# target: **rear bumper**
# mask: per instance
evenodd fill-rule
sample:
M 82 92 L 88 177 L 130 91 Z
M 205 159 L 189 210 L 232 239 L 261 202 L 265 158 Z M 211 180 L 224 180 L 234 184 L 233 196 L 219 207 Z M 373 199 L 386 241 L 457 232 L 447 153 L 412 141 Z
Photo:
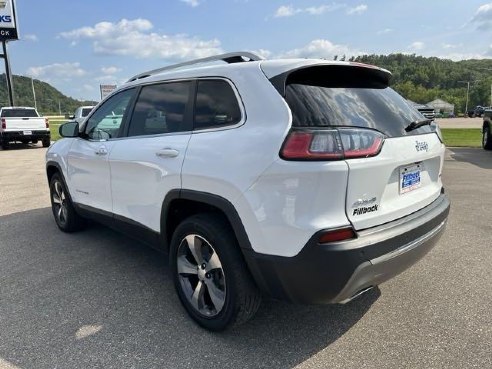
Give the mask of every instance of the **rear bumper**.
M 244 251 L 245 258 L 258 285 L 264 292 L 273 297 L 298 303 L 343 303 L 349 301 L 360 292 L 384 282 L 400 273 L 418 261 L 435 245 L 445 228 L 450 206 L 449 200 L 445 194 L 441 194 L 432 204 L 408 216 L 383 225 L 358 232 L 357 239 L 329 244 L 318 244 L 319 234 L 315 234 L 298 255 L 291 257 L 282 257 L 260 254 L 248 250 Z
M 35 140 L 42 140 L 50 137 L 50 130 L 28 130 L 32 133 L 25 135 L 23 130 L 18 131 L 9 131 L 1 132 L 0 135 L 1 140 L 5 142 L 7 141 L 12 142 L 10 141 Z

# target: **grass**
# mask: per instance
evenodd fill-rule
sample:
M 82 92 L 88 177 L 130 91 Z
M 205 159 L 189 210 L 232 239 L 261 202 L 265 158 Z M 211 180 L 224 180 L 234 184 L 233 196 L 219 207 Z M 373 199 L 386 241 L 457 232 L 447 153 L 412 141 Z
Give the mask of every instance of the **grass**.
M 441 129 L 444 139 L 446 146 L 463 147 L 481 147 L 481 129 L 476 128 L 474 129 L 458 129 L 444 128 L 446 129 Z M 54 122 L 50 125 L 51 135 L 52 141 L 60 139 L 60 136 L 58 131 L 59 127 L 59 122 Z
M 444 142 L 446 146 L 462 147 L 481 147 L 481 143 L 482 137 L 481 129 L 477 128 L 469 129 L 460 129 L 462 128 L 455 129 L 449 128 L 441 129 L 444 138 Z
M 57 124 L 50 124 L 51 140 L 53 141 L 57 140 L 61 138 L 59 134 L 59 125 Z

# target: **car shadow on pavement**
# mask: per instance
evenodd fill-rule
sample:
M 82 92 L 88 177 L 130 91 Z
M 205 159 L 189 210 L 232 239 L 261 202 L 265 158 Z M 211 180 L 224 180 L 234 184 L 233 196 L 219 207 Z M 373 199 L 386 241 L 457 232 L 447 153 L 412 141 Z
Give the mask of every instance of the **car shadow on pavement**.
M 474 165 L 484 169 L 492 169 L 492 151 L 487 151 L 482 149 L 476 148 L 448 148 L 449 155 L 451 158 L 453 160 L 461 162 L 467 162 Z
M 377 289 L 346 305 L 300 306 L 266 299 L 253 321 L 223 333 L 210 333 L 200 328 L 187 317 L 174 291 L 165 256 L 133 240 L 98 225 L 76 234 L 64 234 L 57 229 L 49 207 L 0 217 L 0 364 L 7 362 L 15 368 L 84 368 L 93 367 L 116 368 L 191 368 L 195 367 L 268 368 L 283 368 L 294 367 L 332 344 L 362 318 L 379 296 Z

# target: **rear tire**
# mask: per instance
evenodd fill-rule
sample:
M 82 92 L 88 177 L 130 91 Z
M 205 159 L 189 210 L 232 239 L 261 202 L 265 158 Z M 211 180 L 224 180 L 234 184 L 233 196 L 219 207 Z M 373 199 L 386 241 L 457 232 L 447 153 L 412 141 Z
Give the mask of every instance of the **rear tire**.
M 60 230 L 69 233 L 81 230 L 86 226 L 86 220 L 76 213 L 70 196 L 63 180 L 59 173 L 55 173 L 50 180 L 50 197 L 52 206 L 52 210 L 56 223 Z
M 236 238 L 228 223 L 219 216 L 212 214 L 198 214 L 185 219 L 177 228 L 173 235 L 170 248 L 170 266 L 176 291 L 182 304 L 192 319 L 202 327 L 212 331 L 220 331 L 245 322 L 254 316 L 261 303 L 261 296 L 247 268 L 240 252 Z
M 9 142 L 7 141 L 2 141 L 1 140 L 0 145 L 2 149 L 3 150 L 7 150 L 9 147 Z
M 45 147 L 49 147 L 51 142 L 50 139 L 51 138 L 45 138 L 47 139 L 43 139 L 42 142 L 42 146 Z
M 482 147 L 486 150 L 492 150 L 492 137 L 490 129 L 490 128 L 488 125 L 483 128 L 482 141 Z
M 31 140 L 32 144 L 37 144 L 38 142 L 38 140 L 32 140 L 32 142 Z

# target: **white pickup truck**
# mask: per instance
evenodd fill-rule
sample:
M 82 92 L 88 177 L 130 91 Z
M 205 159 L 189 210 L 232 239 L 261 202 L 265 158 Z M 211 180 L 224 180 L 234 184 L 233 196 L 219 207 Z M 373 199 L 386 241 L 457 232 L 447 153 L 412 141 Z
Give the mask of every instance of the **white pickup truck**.
M 4 107 L 0 109 L 0 145 L 4 150 L 8 148 L 10 142 L 19 141 L 25 144 L 30 143 L 28 142 L 36 143 L 41 139 L 43 147 L 48 147 L 50 144 L 50 132 L 48 119 L 40 116 L 36 110 L 36 109 L 28 107 Z

